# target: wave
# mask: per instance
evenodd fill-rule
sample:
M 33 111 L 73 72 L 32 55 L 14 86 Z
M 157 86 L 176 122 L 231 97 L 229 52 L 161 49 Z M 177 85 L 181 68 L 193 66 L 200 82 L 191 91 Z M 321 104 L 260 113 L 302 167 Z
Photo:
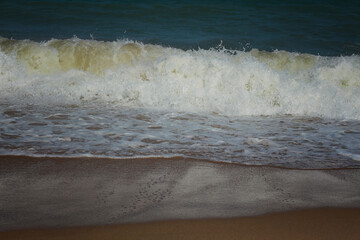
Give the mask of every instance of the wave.
M 54 39 L 44 42 L 36 42 L 28 40 L 15 40 L 0 37 L 0 101 L 13 103 L 60 104 L 109 103 L 121 106 L 158 108 L 179 111 L 202 112 L 214 112 L 225 115 L 267 115 L 286 114 L 316 116 L 331 118 L 360 119 L 360 56 L 330 57 L 280 51 L 268 52 L 255 49 L 248 51 L 231 51 L 221 46 L 213 49 L 184 50 L 125 40 L 107 42 L 74 38 L 62 40 Z

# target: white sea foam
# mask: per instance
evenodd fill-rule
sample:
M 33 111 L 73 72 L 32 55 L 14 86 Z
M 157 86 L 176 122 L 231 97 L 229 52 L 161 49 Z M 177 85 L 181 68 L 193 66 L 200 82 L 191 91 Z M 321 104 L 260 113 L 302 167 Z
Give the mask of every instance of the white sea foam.
M 90 40 L 81 40 L 76 38 L 64 40 L 52 40 L 40 43 L 26 40 L 20 41 L 0 38 L 0 100 L 9 103 L 32 103 L 49 105 L 80 104 L 87 102 L 111 103 L 115 106 L 146 107 L 192 112 L 214 112 L 224 115 L 240 116 L 247 115 L 270 115 L 285 114 L 326 117 L 331 118 L 360 119 L 360 56 L 336 57 L 325 57 L 281 51 L 265 52 L 254 50 L 249 52 L 235 51 L 230 52 L 225 49 L 201 50 L 183 50 L 128 41 L 105 42 Z
M 341 155 L 351 158 L 351 159 L 356 161 L 360 161 L 360 154 L 354 154 L 354 153 L 342 150 L 338 150 L 337 152 Z

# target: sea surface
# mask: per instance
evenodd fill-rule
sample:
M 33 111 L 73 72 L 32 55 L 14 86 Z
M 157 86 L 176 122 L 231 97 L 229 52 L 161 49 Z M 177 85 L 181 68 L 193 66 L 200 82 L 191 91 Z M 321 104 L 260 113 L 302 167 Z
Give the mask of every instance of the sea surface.
M 124 158 L 168 158 L 177 157 L 256 165 L 267 165 L 294 168 L 360 168 L 360 4 L 354 1 L 169 1 L 0 1 L 0 155 L 20 155 L 42 157 L 81 157 Z

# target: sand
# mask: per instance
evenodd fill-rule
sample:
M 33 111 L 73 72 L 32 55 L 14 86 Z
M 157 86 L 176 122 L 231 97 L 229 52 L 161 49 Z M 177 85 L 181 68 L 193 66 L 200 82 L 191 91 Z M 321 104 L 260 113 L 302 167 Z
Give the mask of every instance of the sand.
M 0 238 L 9 240 L 16 239 L 41 240 L 70 239 L 68 240 L 97 239 L 101 240 L 114 239 L 120 239 L 124 240 L 141 239 L 155 240 L 166 239 L 174 239 L 203 240 L 220 239 L 224 240 L 231 239 L 262 240 L 281 239 L 332 240 L 346 240 L 351 239 L 358 240 L 360 236 L 360 229 L 358 225 L 360 221 L 360 209 L 315 209 L 311 210 L 306 210 L 290 212 L 271 214 L 255 217 L 248 217 L 229 219 L 212 219 L 192 220 L 170 221 L 116 225 L 87 227 L 32 230 L 28 230 L 4 232 L 0 232 Z
M 360 169 L 302 170 L 214 163 L 181 158 L 165 159 L 125 159 L 57 158 L 38 158 L 3 156 L 0 160 L 0 239 L 285 239 L 360 239 L 358 225 L 360 214 Z

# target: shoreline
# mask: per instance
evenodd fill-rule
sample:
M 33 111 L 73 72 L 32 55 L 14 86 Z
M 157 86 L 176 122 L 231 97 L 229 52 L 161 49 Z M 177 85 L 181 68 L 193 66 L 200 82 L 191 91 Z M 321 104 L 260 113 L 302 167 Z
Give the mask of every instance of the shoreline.
M 90 226 L 63 228 L 34 229 L 0 232 L 0 238 L 10 240 L 14 239 L 41 240 L 46 240 L 65 239 L 72 240 L 91 239 L 95 240 L 118 239 L 126 240 L 141 239 L 155 240 L 164 239 L 210 240 L 213 239 L 247 239 L 259 240 L 286 239 L 329 240 L 333 239 L 354 240 L 360 236 L 360 229 L 357 224 L 360 220 L 360 208 L 354 209 L 348 208 L 344 209 L 340 208 L 321 208 L 266 214 L 261 216 L 236 218 L 214 219 L 200 219 L 164 221 L 141 223 L 132 223 L 115 225 L 97 226 Z
M 225 164 L 234 165 L 242 167 L 258 167 L 275 168 L 287 170 L 302 170 L 306 171 L 319 170 L 353 170 L 360 169 L 360 167 L 349 167 L 327 168 L 301 168 L 289 167 L 273 165 L 264 165 L 246 164 L 234 162 L 216 161 L 205 159 L 199 159 L 187 157 L 180 156 L 164 157 L 150 156 L 152 157 L 128 157 L 124 158 L 118 157 L 107 157 L 85 156 L 71 156 L 67 157 L 55 156 L 41 156 L 19 155 L 0 155 L 0 162 L 5 160 L 20 161 L 35 162 L 43 160 L 48 161 L 58 161 L 63 162 L 76 160 L 89 161 L 135 161 L 139 160 L 152 161 L 194 161 L 205 162 L 215 164 Z
M 331 212 L 355 210 L 348 216 L 358 218 L 360 206 L 360 169 L 330 169 L 322 170 L 286 169 L 268 166 L 249 166 L 179 158 L 167 159 L 123 159 L 65 158 L 40 158 L 16 156 L 0 156 L 0 233 L 24 231 L 38 229 L 55 229 L 82 228 L 82 226 L 114 226 L 124 226 L 128 224 L 165 224 L 179 221 L 183 222 L 200 221 L 204 227 L 210 221 L 246 221 L 237 219 L 259 219 L 274 214 L 291 214 L 295 211 L 314 211 L 325 208 Z M 325 223 L 323 228 L 332 228 Z

